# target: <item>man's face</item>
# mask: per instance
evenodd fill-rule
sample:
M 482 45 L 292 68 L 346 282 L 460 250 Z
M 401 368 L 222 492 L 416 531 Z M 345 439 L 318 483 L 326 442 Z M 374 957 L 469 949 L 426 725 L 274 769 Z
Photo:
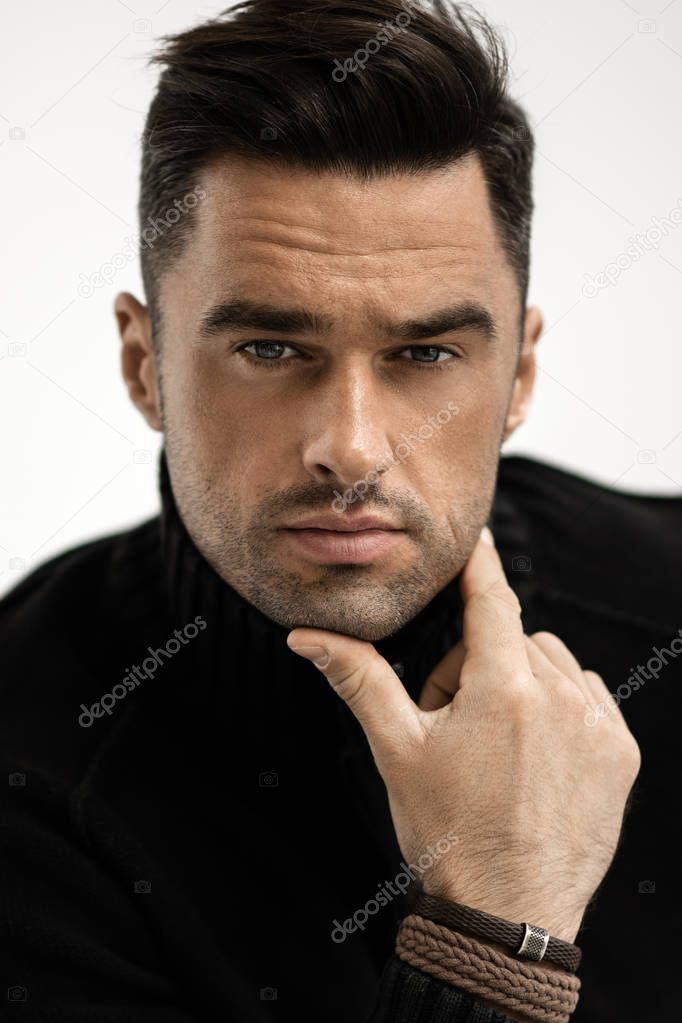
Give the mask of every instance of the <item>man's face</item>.
M 517 281 L 496 231 L 479 160 L 470 156 L 441 171 L 362 182 L 349 178 L 269 167 L 251 160 L 224 156 L 204 171 L 196 224 L 185 251 L 162 281 L 163 424 L 170 476 L 180 513 L 195 544 L 218 573 L 260 611 L 287 628 L 308 625 L 375 640 L 388 636 L 417 614 L 463 567 L 490 510 L 501 442 L 533 381 L 527 358 L 519 369 L 520 313 Z M 347 532 L 362 516 L 376 516 L 396 529 Z M 321 515 L 325 528 L 295 529 L 296 521 Z

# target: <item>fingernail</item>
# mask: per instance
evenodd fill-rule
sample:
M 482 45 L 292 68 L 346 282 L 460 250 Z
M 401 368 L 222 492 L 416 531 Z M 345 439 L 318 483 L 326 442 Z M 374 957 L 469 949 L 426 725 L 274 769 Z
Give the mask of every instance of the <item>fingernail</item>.
M 289 644 L 290 648 L 298 654 L 312 661 L 317 667 L 322 669 L 328 665 L 332 657 L 327 650 L 320 646 L 296 646 Z
M 494 538 L 492 532 L 486 525 L 482 530 L 480 535 L 483 542 L 491 546 L 494 546 Z

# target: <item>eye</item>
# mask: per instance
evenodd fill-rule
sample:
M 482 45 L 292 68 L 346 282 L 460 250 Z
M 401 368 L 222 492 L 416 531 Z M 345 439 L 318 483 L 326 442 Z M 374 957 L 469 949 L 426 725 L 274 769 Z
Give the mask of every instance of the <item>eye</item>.
M 259 340 L 242 344 L 235 350 L 239 352 L 245 352 L 253 364 L 263 365 L 267 368 L 274 368 L 276 364 L 280 364 L 291 361 L 291 357 L 283 358 L 284 352 L 289 351 L 298 354 L 293 347 L 282 342 Z
M 412 346 L 402 350 L 397 357 L 417 363 L 421 366 L 429 367 L 461 357 L 457 352 L 438 346 L 420 346 Z M 410 353 L 407 359 L 404 353 Z

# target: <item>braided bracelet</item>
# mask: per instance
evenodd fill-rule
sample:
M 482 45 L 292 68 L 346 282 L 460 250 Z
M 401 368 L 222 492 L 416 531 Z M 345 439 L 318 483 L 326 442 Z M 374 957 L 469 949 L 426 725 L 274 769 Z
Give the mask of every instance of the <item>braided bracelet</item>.
M 545 929 L 525 923 L 517 924 L 458 903 L 444 900 L 421 892 L 413 906 L 412 912 L 444 926 L 480 939 L 501 945 L 515 956 L 536 961 L 546 960 L 574 974 L 580 963 L 582 953 L 578 946 L 550 936 Z
M 574 974 L 550 971 L 535 963 L 525 963 L 501 953 L 490 947 L 412 913 L 401 921 L 396 942 L 396 954 L 410 965 L 478 998 L 484 999 L 497 1010 L 511 1013 L 529 1023 L 568 1023 L 578 1001 L 580 981 Z

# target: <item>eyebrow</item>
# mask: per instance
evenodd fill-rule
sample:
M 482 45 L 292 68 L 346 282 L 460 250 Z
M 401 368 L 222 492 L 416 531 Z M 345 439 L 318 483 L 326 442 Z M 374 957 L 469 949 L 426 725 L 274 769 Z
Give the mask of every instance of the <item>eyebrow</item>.
M 202 316 L 199 326 L 199 335 L 207 339 L 225 330 L 252 329 L 284 333 L 327 335 L 332 332 L 334 325 L 333 317 L 304 308 L 283 308 L 247 300 L 235 300 L 216 304 Z M 495 320 L 489 311 L 478 302 L 467 301 L 429 314 L 426 318 L 414 318 L 396 322 L 384 320 L 376 325 L 383 334 L 409 341 L 434 338 L 445 333 L 467 329 L 480 331 L 488 341 L 495 341 L 498 335 Z
M 302 334 L 329 334 L 333 327 L 333 318 L 302 308 L 287 309 L 245 300 L 236 300 L 221 303 L 211 308 L 202 316 L 199 326 L 200 335 L 207 338 L 225 330 L 233 329 L 251 329 Z
M 436 337 L 445 333 L 466 329 L 479 331 L 490 341 L 496 340 L 498 335 L 495 321 L 491 313 L 483 306 L 477 302 L 468 301 L 436 312 L 424 318 L 407 320 L 394 324 L 385 323 L 382 328 L 393 336 L 408 340 L 417 340 Z

